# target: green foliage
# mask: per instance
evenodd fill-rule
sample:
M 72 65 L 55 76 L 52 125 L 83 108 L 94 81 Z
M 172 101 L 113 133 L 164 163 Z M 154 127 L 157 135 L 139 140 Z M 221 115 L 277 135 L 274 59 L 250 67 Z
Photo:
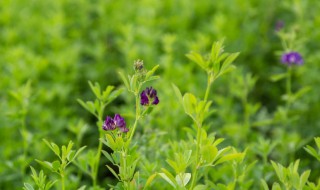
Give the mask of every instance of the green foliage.
M 113 1 L 58 0 L 52 1 L 32 0 L 1 1 L 0 12 L 0 77 L 0 131 L 0 189 L 61 189 L 62 175 L 56 173 L 64 170 L 65 189 L 175 189 L 286 189 L 320 189 L 319 151 L 319 87 L 320 57 L 318 52 L 320 37 L 318 29 L 320 25 L 318 13 L 320 3 L 316 1 L 288 0 L 279 1 L 239 0 L 213 1 L 201 0 L 195 2 L 190 0 L 137 1 L 133 4 L 123 0 Z M 102 127 L 105 118 L 117 113 L 125 118 L 129 133 L 122 133 L 118 130 L 104 131 Z M 139 97 L 143 89 L 151 86 L 157 90 L 160 101 L 158 105 L 141 106 Z M 305 64 L 289 66 L 280 63 L 282 54 L 294 50 L 302 55 Z M 70 140 L 74 143 L 70 152 L 66 154 Z M 83 145 L 87 148 L 75 157 L 76 153 Z M 49 139 L 54 142 L 41 143 L 43 139 Z M 56 144 L 66 144 L 64 149 Z M 295 168 L 298 159 L 300 168 Z M 281 20 L 284 26 L 278 26 Z
M 36 161 L 44 167 L 50 170 L 51 172 L 59 174 L 61 178 L 61 188 L 65 190 L 65 182 L 66 168 L 69 164 L 73 162 L 76 157 L 87 147 L 85 146 L 82 147 L 76 151 L 72 150 L 74 143 L 70 140 L 67 146 L 63 145 L 60 149 L 55 143 L 51 142 L 46 141 L 48 140 L 42 139 L 45 143 L 54 153 L 59 159 L 52 162 L 36 160 Z M 40 189 L 48 189 L 56 182 L 54 181 L 50 181 L 47 183 L 45 183 L 45 179 L 46 177 L 41 170 L 38 177 L 34 169 L 31 167 L 32 172 L 32 176 L 35 182 Z M 30 188 L 30 185 L 24 186 Z
M 312 147 L 308 145 L 304 148 L 308 153 L 314 157 L 320 162 L 320 137 L 315 137 L 314 139 L 318 150 L 317 150 Z
M 279 183 L 274 183 L 272 187 L 272 190 L 282 189 L 283 188 L 288 189 L 292 189 L 293 188 L 297 190 L 308 189 L 313 189 L 314 186 L 310 188 L 308 184 L 308 179 L 311 171 L 309 170 L 304 171 L 301 175 L 298 172 L 299 165 L 300 161 L 298 160 L 293 163 L 290 163 L 290 164 L 287 168 L 278 163 L 271 161 L 273 167 L 280 182 L 281 182 L 281 186 Z M 268 190 L 268 187 L 265 181 L 262 180 L 262 184 L 265 190 Z
M 30 167 L 32 171 L 32 175 L 31 176 L 33 179 L 35 183 L 39 189 L 40 190 L 48 190 L 53 186 L 56 181 L 52 181 L 46 182 L 46 179 L 48 177 L 44 174 L 43 170 L 41 170 L 38 175 L 37 173 L 33 167 Z M 32 190 L 34 189 L 31 184 L 25 183 L 24 185 L 24 189 L 27 190 Z

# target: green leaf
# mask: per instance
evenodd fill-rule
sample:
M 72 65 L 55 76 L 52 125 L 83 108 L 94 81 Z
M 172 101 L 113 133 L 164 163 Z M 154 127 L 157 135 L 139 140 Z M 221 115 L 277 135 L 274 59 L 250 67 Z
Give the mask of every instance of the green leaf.
M 90 87 L 92 91 L 98 99 L 101 99 L 101 89 L 99 83 L 95 82 L 94 85 L 93 85 L 91 81 L 88 81 Z
M 86 147 L 87 146 L 82 146 L 84 147 L 79 148 L 73 157 L 74 158 L 70 158 L 70 162 L 71 161 L 77 157 Z
M 213 144 L 215 146 L 217 146 L 224 141 L 224 138 L 218 138 L 220 139 L 216 139 Z
M 84 185 L 79 188 L 76 190 L 85 190 L 86 186 L 87 185 Z
M 43 166 L 51 171 L 55 172 L 54 171 L 51 163 L 47 161 L 43 161 L 37 160 L 36 161 Z
M 111 85 L 108 85 L 105 90 L 104 90 L 102 94 L 103 94 L 102 97 L 103 100 L 106 100 L 109 96 L 115 87 Z
M 75 151 L 73 150 L 72 150 L 68 153 L 67 157 L 68 161 L 72 161 L 75 155 Z
M 199 53 L 193 52 L 191 52 L 185 55 L 191 60 L 196 63 L 203 69 L 207 71 L 208 69 L 208 64 Z
M 215 163 L 216 165 L 224 162 L 236 159 L 241 159 L 243 157 L 243 153 L 232 153 L 234 154 L 229 154 L 224 156 L 221 158 Z
M 192 94 L 190 93 L 186 93 L 183 97 L 183 106 L 186 114 L 188 114 L 195 122 L 196 120 L 195 116 L 194 114 L 196 113 L 197 101 L 196 97 Z
M 227 153 L 229 150 L 230 152 L 231 147 L 226 147 L 224 148 L 219 150 L 214 160 L 214 162 L 218 161 L 222 156 L 223 158 L 223 155 Z
M 154 174 L 153 174 L 150 176 L 148 178 L 145 184 L 144 189 L 145 189 L 149 186 L 150 186 L 151 183 L 157 175 L 155 172 Z
M 293 172 L 297 172 L 298 170 L 299 165 L 300 161 L 299 159 L 295 161 L 293 169 Z
M 205 145 L 202 147 L 201 148 L 201 152 L 203 161 L 206 163 L 212 164 L 217 155 L 218 151 L 218 150 L 215 146 L 208 144 L 210 145 Z
M 151 70 L 147 72 L 145 79 L 145 80 L 149 80 L 149 79 L 159 67 L 159 65 L 155 65 L 157 66 L 154 66 Z
M 61 165 L 59 161 L 57 160 L 53 162 L 52 163 L 52 167 L 54 171 L 58 171 Z
M 296 100 L 306 93 L 311 90 L 311 88 L 307 86 L 308 87 L 304 87 L 295 93 L 294 93 L 292 98 L 291 101 L 295 101 Z
M 60 150 L 58 146 L 56 144 L 52 143 L 51 142 L 53 150 L 56 155 L 59 156 L 60 156 Z
M 159 79 L 161 77 L 159 76 L 153 76 L 149 77 L 146 81 L 145 79 L 144 83 L 147 82 L 148 82 Z
M 196 186 L 195 186 L 193 190 L 207 190 L 208 188 L 208 186 L 206 185 L 201 184 Z
M 119 72 L 119 75 L 127 89 L 130 91 L 130 88 L 129 83 L 127 79 L 123 73 L 121 72 Z
M 229 67 L 225 69 L 220 71 L 219 75 L 216 77 L 218 77 L 222 75 L 226 74 L 236 69 L 236 66 L 232 65 L 229 66 Z
M 224 53 L 220 54 L 220 55 L 216 61 L 216 62 L 220 62 L 226 59 L 230 54 L 231 53 Z
M 61 149 L 62 153 L 62 159 L 66 158 L 67 156 L 67 147 L 64 145 L 63 144 Z
M 105 102 L 106 100 L 108 105 L 110 103 L 115 99 L 123 92 L 123 88 L 119 88 L 121 89 L 113 90 L 115 91 L 111 92 L 109 97 L 105 98 Z
M 24 189 L 29 190 L 34 190 L 34 189 L 31 184 L 27 183 L 24 183 Z
M 178 165 L 175 161 L 168 159 L 165 161 L 176 171 L 174 172 L 179 172 L 179 166 Z
M 284 179 L 284 174 L 285 176 L 283 169 L 284 169 L 283 166 L 272 161 L 271 162 L 271 163 L 280 181 L 283 181 Z
M 58 146 L 54 143 L 53 142 L 49 143 L 46 139 L 43 139 L 43 140 L 48 147 L 60 158 L 60 150 Z
M 224 40 L 219 40 L 221 41 L 214 42 L 211 49 L 211 56 L 210 60 L 214 63 L 220 62 L 218 60 L 218 59 L 221 54 L 223 51 L 223 44 Z
M 117 174 L 112 168 L 107 165 L 106 166 L 116 178 L 120 181 L 120 179 Z
M 186 163 L 189 162 L 190 159 L 192 154 L 192 150 L 189 150 L 184 152 L 183 157 Z
M 173 175 L 168 171 L 164 168 L 161 168 L 161 169 L 163 173 L 161 174 L 163 174 L 172 182 L 174 187 L 178 186 L 177 185 L 177 184 Z M 162 177 L 163 177 L 163 175 L 159 175 Z
M 32 173 L 32 175 L 31 175 L 36 182 L 36 180 L 34 179 L 37 177 L 37 173 L 35 169 L 31 166 L 30 166 Z M 35 177 L 35 178 L 34 178 L 34 177 Z
M 320 137 L 315 137 L 314 139 L 318 148 L 319 150 L 320 148 Z
M 269 190 L 267 183 L 262 179 L 260 180 L 262 185 L 264 189 L 265 190 Z
M 281 186 L 277 183 L 274 183 L 272 187 L 272 190 L 282 190 Z
M 236 53 L 231 53 L 224 61 L 222 65 L 221 70 L 222 72 L 230 66 L 230 64 L 232 64 L 234 60 L 238 57 L 240 53 L 238 52 Z
M 78 103 L 84 108 L 92 114 L 96 116 L 97 116 L 95 112 L 95 106 L 93 102 L 91 101 L 87 101 L 85 104 L 81 99 L 77 99 Z
M 112 157 L 109 153 L 104 150 L 102 150 L 102 152 L 107 159 L 113 164 L 115 165 L 115 163 Z
M 168 177 L 165 173 L 158 173 L 158 175 L 159 175 L 172 186 L 175 188 L 176 188 L 175 182 Z
M 283 73 L 279 74 L 275 74 L 270 77 L 270 79 L 273 83 L 274 82 L 278 81 L 286 77 L 287 75 L 287 73 Z
M 68 144 L 66 153 L 69 153 L 71 151 L 74 144 L 71 140 L 70 140 Z
M 183 187 L 187 185 L 191 178 L 191 174 L 189 173 L 181 173 L 177 175 L 176 175 L 175 179 L 178 185 Z
M 303 172 L 301 176 L 299 181 L 300 183 L 300 184 L 299 188 L 302 189 L 304 187 L 308 180 L 309 176 L 311 172 L 311 170 L 306 170 L 308 171 Z
M 137 82 L 137 78 L 136 75 L 133 75 L 130 79 L 130 87 L 131 91 L 136 91 Z
M 183 98 L 181 93 L 179 89 L 176 85 L 172 83 L 172 85 L 174 92 L 178 99 L 178 100 L 181 104 L 182 106 L 183 104 Z
M 56 180 L 54 181 L 49 181 L 45 186 L 45 190 L 47 190 L 51 189 L 51 187 L 58 181 Z

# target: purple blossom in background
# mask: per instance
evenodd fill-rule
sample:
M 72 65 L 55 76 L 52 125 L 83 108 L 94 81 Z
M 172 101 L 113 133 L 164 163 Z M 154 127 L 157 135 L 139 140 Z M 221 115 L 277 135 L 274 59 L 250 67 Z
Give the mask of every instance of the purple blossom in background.
M 117 127 L 116 126 L 113 119 L 109 116 L 107 116 L 105 121 L 103 125 L 103 130 L 113 130 Z
M 302 56 L 297 52 L 287 52 L 289 53 L 284 53 L 281 58 L 281 62 L 284 64 L 285 64 L 289 66 L 294 64 L 299 65 L 303 64 L 304 61 L 303 60 Z
M 279 19 L 276 23 L 275 28 L 276 31 L 280 31 L 284 26 L 284 22 L 280 20 Z
M 159 98 L 157 96 L 157 91 L 151 87 L 147 87 L 143 92 L 142 90 L 140 97 L 140 101 L 141 105 L 151 105 L 149 104 L 157 105 L 159 102 Z
M 119 114 L 115 114 L 115 116 L 116 117 L 112 118 L 109 116 L 107 116 L 105 121 L 102 127 L 104 131 L 105 130 L 114 130 L 117 126 L 120 130 L 120 131 L 124 132 L 128 132 L 129 130 L 130 129 L 126 128 L 126 123 L 124 119 L 125 118 L 122 118 Z
M 125 118 L 122 118 L 119 114 L 115 114 L 114 121 L 115 125 L 123 132 L 128 132 L 129 130 L 130 129 L 126 128 L 126 123 L 124 119 Z

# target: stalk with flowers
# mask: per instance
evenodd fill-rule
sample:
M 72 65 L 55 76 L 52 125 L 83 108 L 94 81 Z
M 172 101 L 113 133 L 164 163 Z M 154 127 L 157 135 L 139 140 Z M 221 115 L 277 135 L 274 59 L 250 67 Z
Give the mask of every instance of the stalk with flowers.
M 302 95 L 308 91 L 310 87 L 305 87 L 299 90 L 298 92 L 294 93 L 292 91 L 292 80 L 294 68 L 295 66 L 299 66 L 303 65 L 304 61 L 304 60 L 301 54 L 297 51 L 299 42 L 296 38 L 297 35 L 295 31 L 293 30 L 286 32 L 283 21 L 282 23 L 281 21 L 281 27 L 277 26 L 280 24 L 277 24 L 276 29 L 276 33 L 279 37 L 280 38 L 283 50 L 281 57 L 281 63 L 287 66 L 287 70 L 286 73 L 278 74 L 272 76 L 271 79 L 273 81 L 277 81 L 282 79 L 286 80 L 285 84 L 286 88 L 286 92 L 282 99 L 284 99 L 286 103 L 285 108 L 285 123 L 290 123 L 287 120 L 292 103 Z
M 147 87 L 145 90 L 141 91 L 144 83 L 160 78 L 157 76 L 152 76 L 158 67 L 156 65 L 152 70 L 148 71 L 144 68 L 143 61 L 137 60 L 134 64 L 135 73 L 131 76 L 125 77 L 124 73 L 119 73 L 127 89 L 135 98 L 135 119 L 133 124 L 128 129 L 125 120 L 120 114 L 116 114 L 113 119 L 108 115 L 101 128 L 106 131 L 105 136 L 106 137 L 99 139 L 114 152 L 110 153 L 103 151 L 103 153 L 113 165 L 117 167 L 119 172 L 117 173 L 111 166 L 107 166 L 109 169 L 120 182 L 115 186 L 111 186 L 114 188 L 127 189 L 136 189 L 140 186 L 138 177 L 139 173 L 135 171 L 137 165 L 139 160 L 139 156 L 135 150 L 136 146 L 132 144 L 132 140 L 140 119 L 150 112 L 153 106 L 157 105 L 159 103 L 159 99 L 157 95 L 157 91 L 151 87 Z
M 99 137 L 102 138 L 104 133 L 103 132 L 103 128 L 101 127 L 103 124 L 103 119 L 104 111 L 107 105 L 111 103 L 115 98 L 121 94 L 122 89 L 114 90 L 114 86 L 107 86 L 105 90 L 103 91 L 98 83 L 93 84 L 93 83 L 89 81 L 89 85 L 92 91 L 96 97 L 95 101 L 89 101 L 85 102 L 79 99 L 78 98 L 78 102 L 87 110 L 96 117 L 97 121 L 96 125 L 97 125 L 99 133 Z M 102 149 L 102 143 L 103 142 L 99 141 L 97 150 L 91 150 L 87 156 L 91 158 L 87 160 L 86 167 L 81 167 L 81 164 L 77 163 L 81 170 L 87 174 L 91 177 L 94 188 L 98 189 L 99 187 L 97 179 L 98 179 L 98 172 L 100 164 L 101 153 Z M 124 124 L 118 123 L 122 121 L 118 115 L 115 118 L 117 122 L 115 125 Z M 88 172 L 88 168 L 90 168 Z M 116 126 L 111 126 L 114 127 Z
M 195 62 L 207 72 L 207 85 L 203 99 L 199 99 L 191 93 L 187 93 L 182 96 L 180 91 L 177 86 L 173 85 L 173 88 L 177 96 L 179 101 L 182 105 L 186 114 L 192 118 L 193 122 L 192 129 L 188 130 L 190 137 L 191 137 L 187 143 L 192 145 L 191 149 L 186 149 L 183 142 L 179 144 L 184 152 L 175 153 L 174 158 L 167 159 L 167 162 L 175 172 L 175 174 L 164 168 L 162 168 L 162 172 L 158 174 L 175 189 L 207 189 L 211 187 L 217 188 L 216 184 L 209 182 L 208 172 L 217 165 L 221 164 L 228 161 L 239 161 L 244 157 L 244 153 L 239 153 L 231 146 L 220 149 L 217 146 L 224 140 L 221 138 L 216 138 L 214 133 L 208 134 L 207 126 L 203 124 L 206 118 L 211 114 L 210 110 L 211 102 L 209 99 L 210 89 L 212 84 L 218 77 L 231 71 L 235 68 L 232 63 L 240 53 L 227 53 L 223 52 L 223 41 L 218 41 L 213 44 L 209 60 L 205 59 L 199 54 L 194 52 L 187 54 L 188 58 Z M 236 179 L 232 185 L 234 188 L 236 184 Z

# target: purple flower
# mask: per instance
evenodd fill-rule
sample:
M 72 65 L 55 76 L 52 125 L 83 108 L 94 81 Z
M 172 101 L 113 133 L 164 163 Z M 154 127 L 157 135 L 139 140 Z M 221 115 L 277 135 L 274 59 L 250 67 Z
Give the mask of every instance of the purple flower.
M 278 20 L 276 23 L 275 28 L 276 31 L 280 31 L 284 26 L 284 22 L 282 20 Z
M 140 101 L 141 105 L 151 105 L 149 104 L 157 105 L 159 102 L 159 98 L 157 96 L 157 91 L 151 87 L 147 87 L 143 92 L 142 90 L 140 97 Z
M 105 121 L 103 125 L 103 130 L 113 130 L 117 127 L 116 126 L 113 119 L 111 117 L 107 116 Z
M 302 56 L 297 52 L 287 52 L 289 53 L 284 53 L 281 58 L 281 62 L 284 64 L 287 64 L 289 66 L 294 64 L 299 65 L 303 64 L 304 61 L 303 60 Z
M 114 118 L 112 118 L 109 116 L 107 116 L 105 121 L 102 127 L 104 131 L 105 130 L 114 130 L 117 126 L 120 130 L 120 131 L 124 132 L 128 132 L 129 130 L 130 129 L 126 128 L 126 123 L 124 119 L 125 118 L 122 118 L 119 114 L 115 114 Z

